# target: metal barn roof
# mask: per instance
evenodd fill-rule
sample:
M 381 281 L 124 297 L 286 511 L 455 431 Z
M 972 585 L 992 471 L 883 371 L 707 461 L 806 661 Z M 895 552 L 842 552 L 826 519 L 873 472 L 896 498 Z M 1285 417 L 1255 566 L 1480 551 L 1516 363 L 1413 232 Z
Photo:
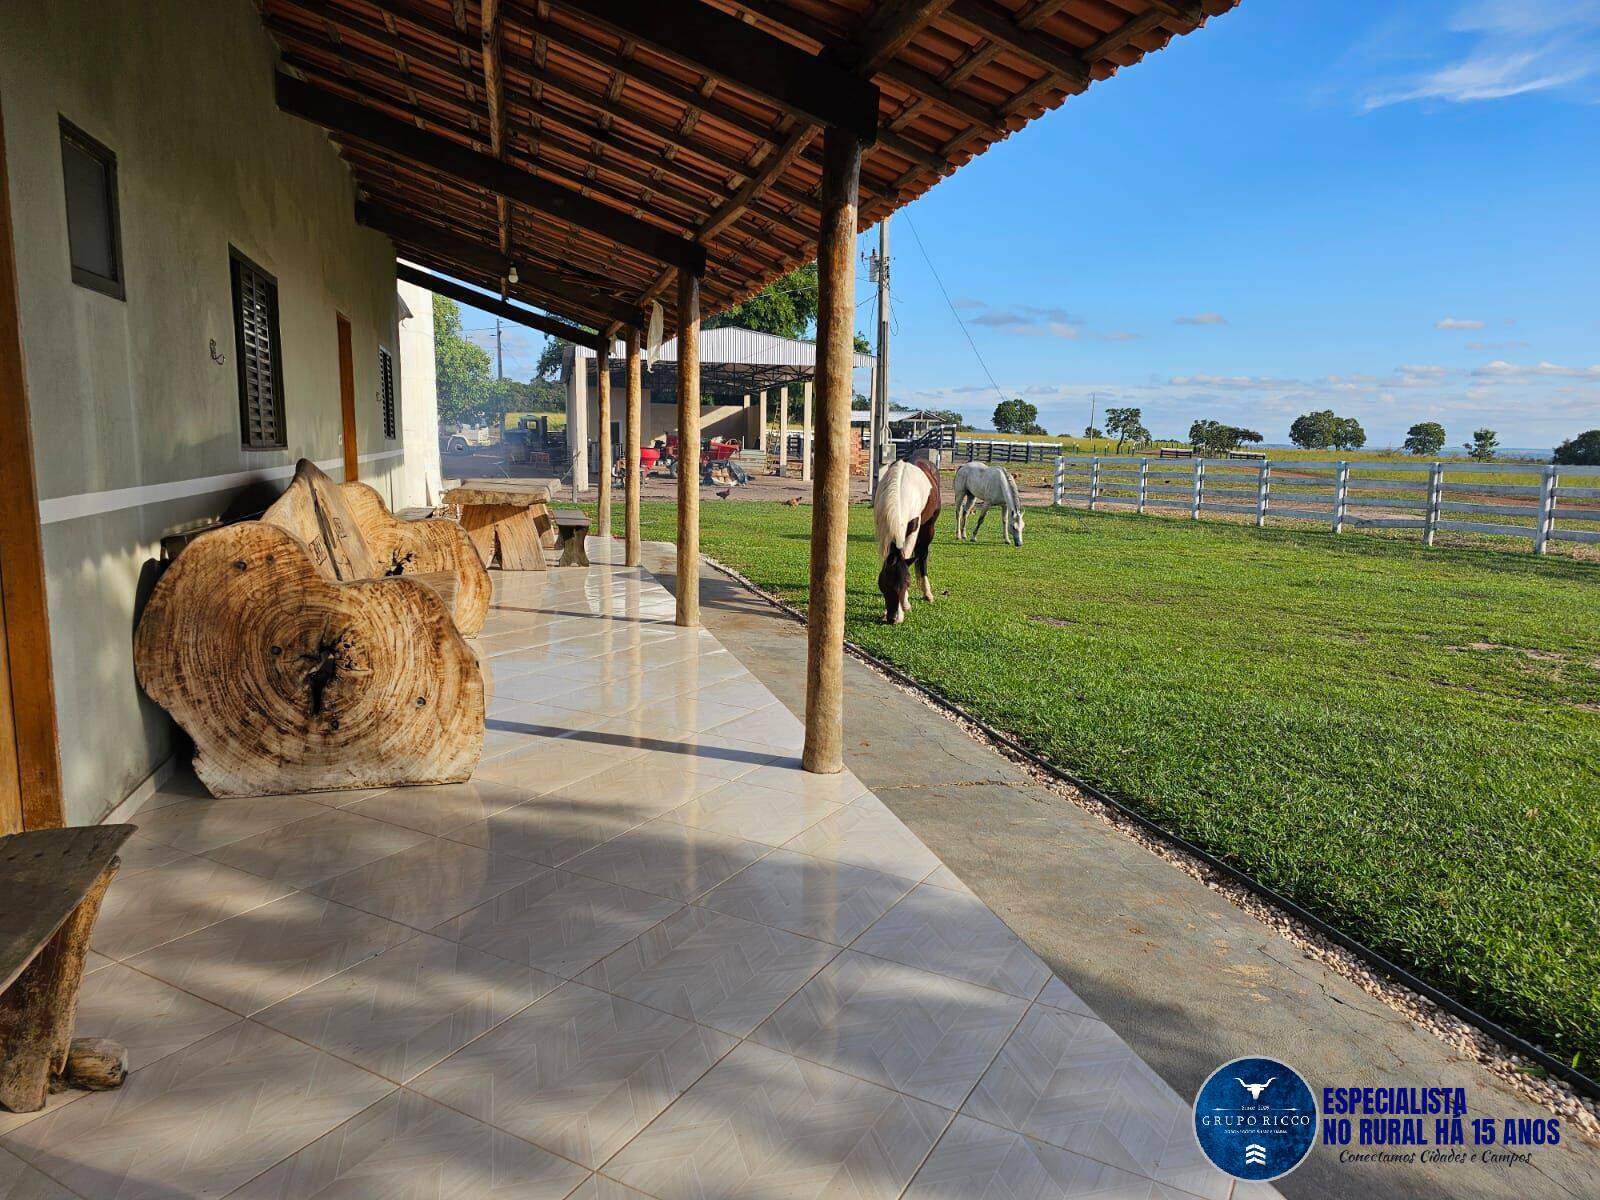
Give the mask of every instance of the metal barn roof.
M 816 344 L 732 326 L 701 330 L 699 346 L 703 389 L 709 393 L 725 394 L 759 390 L 812 379 L 816 376 Z M 645 385 L 657 392 L 676 387 L 677 338 L 664 341 L 651 369 L 645 371 Z M 611 350 L 611 373 L 615 386 L 621 386 L 625 347 L 618 341 Z M 574 346 L 575 354 L 584 361 L 588 383 L 596 378 L 595 352 L 586 346 Z M 856 353 L 853 362 L 854 369 L 871 369 L 876 365 L 875 355 Z

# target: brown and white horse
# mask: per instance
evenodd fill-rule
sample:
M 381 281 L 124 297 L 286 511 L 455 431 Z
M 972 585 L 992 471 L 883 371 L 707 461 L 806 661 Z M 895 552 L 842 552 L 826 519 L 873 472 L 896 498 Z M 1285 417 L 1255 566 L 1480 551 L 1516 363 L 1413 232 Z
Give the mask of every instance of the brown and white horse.
M 897 460 L 888 466 L 881 477 L 874 506 L 879 555 L 882 565 L 878 582 L 886 604 L 886 624 L 900 624 L 909 612 L 910 567 L 915 564 L 925 600 L 932 603 L 933 595 L 928 576 L 928 555 L 941 505 L 939 471 L 924 459 L 911 462 Z

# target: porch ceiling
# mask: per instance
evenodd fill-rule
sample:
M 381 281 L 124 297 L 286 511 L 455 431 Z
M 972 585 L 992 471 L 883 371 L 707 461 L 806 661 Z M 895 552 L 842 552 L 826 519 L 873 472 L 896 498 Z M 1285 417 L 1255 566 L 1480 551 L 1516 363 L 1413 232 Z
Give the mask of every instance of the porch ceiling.
M 861 171 L 860 225 L 876 222 L 1026 123 L 1236 4 L 1234 0 L 556 0 L 260 0 L 264 22 L 282 50 L 279 105 L 330 129 L 362 192 L 361 220 L 391 235 L 402 257 L 599 330 L 630 322 L 646 300 L 660 300 L 674 328 L 672 269 L 705 261 L 702 310 L 717 312 L 816 255 L 822 123 L 844 124 L 868 144 Z

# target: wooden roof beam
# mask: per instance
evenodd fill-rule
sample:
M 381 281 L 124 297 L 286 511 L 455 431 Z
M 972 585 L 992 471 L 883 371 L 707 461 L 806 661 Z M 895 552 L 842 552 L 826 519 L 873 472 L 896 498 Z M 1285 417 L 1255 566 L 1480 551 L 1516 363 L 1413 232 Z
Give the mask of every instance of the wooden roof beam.
M 396 266 L 396 278 L 547 334 L 598 350 L 607 347 L 606 339 L 599 333 L 504 302 L 491 295 L 479 292 L 453 280 L 402 264 Z
M 481 0 L 481 51 L 490 136 L 490 153 L 501 162 L 505 161 L 505 139 L 507 123 L 504 92 L 504 75 L 502 53 L 502 25 L 499 9 L 499 0 Z M 508 260 L 512 254 L 511 235 L 510 201 L 504 194 L 497 194 L 496 199 L 501 251 Z M 508 295 L 508 284 L 502 279 L 502 300 Z
M 397 155 L 538 210 L 568 224 L 585 229 L 662 262 L 699 273 L 704 271 L 705 247 L 632 216 L 471 149 L 451 139 L 422 130 L 358 102 L 347 99 L 279 72 L 276 78 L 278 108 L 338 133 L 371 142 Z
M 877 4 L 869 14 L 858 36 L 855 48 L 857 69 L 868 77 L 874 75 L 887 63 L 894 58 L 929 24 L 950 7 L 954 0 L 889 0 Z
M 508 265 L 503 257 L 479 243 L 430 222 L 376 204 L 358 203 L 355 215 L 359 223 L 416 246 L 429 248 L 493 277 L 504 277 Z M 530 291 L 548 295 L 584 310 L 585 315 L 630 323 L 638 319 L 638 309 L 603 293 L 578 287 L 531 268 L 531 264 L 519 263 L 520 282 Z
M 1089 63 L 1075 51 L 1050 38 L 1017 25 L 1008 11 L 997 7 L 985 0 L 956 0 L 948 9 L 949 15 L 976 32 L 997 42 L 1046 70 L 1076 85 L 1086 85 L 1090 78 Z
M 551 0 L 555 5 L 603 26 L 619 37 L 629 38 L 705 74 L 769 102 L 794 118 L 849 131 L 861 145 L 870 145 L 877 139 L 879 90 L 829 54 L 813 55 L 697 0 Z

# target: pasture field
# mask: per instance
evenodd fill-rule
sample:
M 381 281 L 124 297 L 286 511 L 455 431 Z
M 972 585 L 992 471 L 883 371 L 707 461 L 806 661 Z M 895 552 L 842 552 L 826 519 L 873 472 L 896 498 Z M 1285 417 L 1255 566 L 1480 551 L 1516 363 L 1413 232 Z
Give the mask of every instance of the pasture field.
M 1312 530 L 1251 528 L 1072 511 L 1030 510 L 1024 549 L 1002 546 L 996 518 L 976 545 L 954 542 L 952 514 L 946 512 L 930 562 L 937 603 L 916 603 L 905 626 L 883 626 L 870 509 L 852 508 L 847 636 L 1079 775 L 1134 804 L 1163 825 L 1234 863 L 1442 988 L 1592 1072 L 1600 1061 L 1600 566 L 1467 548 L 1441 548 Z M 702 507 L 702 548 L 786 600 L 805 606 L 811 509 L 744 501 Z M 646 503 L 644 536 L 672 539 L 673 506 Z

